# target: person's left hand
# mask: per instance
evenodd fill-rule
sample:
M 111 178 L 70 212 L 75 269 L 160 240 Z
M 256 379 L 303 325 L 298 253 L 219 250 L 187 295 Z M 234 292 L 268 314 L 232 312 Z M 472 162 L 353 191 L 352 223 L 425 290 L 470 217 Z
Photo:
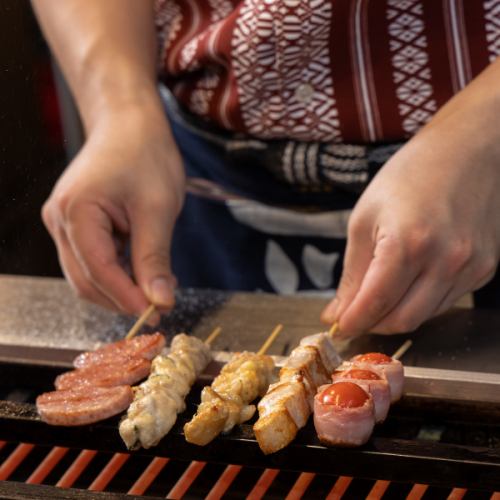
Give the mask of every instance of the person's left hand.
M 434 120 L 387 162 L 360 198 L 349 221 L 347 246 L 342 277 L 336 297 L 323 312 L 322 320 L 328 324 L 338 320 L 340 333 L 345 336 L 353 336 L 364 332 L 395 333 L 414 330 L 425 320 L 448 309 L 462 296 L 483 286 L 494 276 L 500 253 L 500 155 L 499 104 L 485 106 L 476 91 L 465 99 L 459 97 L 443 108 Z

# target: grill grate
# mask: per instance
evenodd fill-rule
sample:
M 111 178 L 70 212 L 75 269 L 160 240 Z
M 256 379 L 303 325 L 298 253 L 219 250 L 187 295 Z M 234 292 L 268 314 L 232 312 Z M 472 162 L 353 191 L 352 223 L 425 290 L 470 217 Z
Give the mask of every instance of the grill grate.
M 206 498 L 212 500 L 223 498 L 246 498 L 250 500 L 285 498 L 289 500 L 325 498 L 329 500 L 338 499 L 396 499 L 446 498 L 450 500 L 477 498 L 500 500 L 500 494 L 476 490 L 437 487 L 420 484 L 398 483 L 381 480 L 360 479 L 343 476 L 339 477 L 322 474 L 302 473 L 272 469 L 253 468 L 193 461 L 189 463 L 161 457 L 148 458 L 125 453 L 112 455 L 92 450 L 71 450 L 55 447 L 51 449 L 26 443 L 3 443 L 0 466 L 4 480 L 0 485 L 0 498 L 32 498 L 73 499 L 92 498 L 94 492 L 104 492 L 114 495 L 101 498 L 169 498 L 173 499 Z M 27 485 L 46 488 L 38 489 L 26 488 Z
M 32 403 L 39 392 L 50 389 L 55 375 L 67 368 L 68 362 L 46 362 L 38 351 L 31 359 L 0 359 L 0 412 L 0 459 L 0 498 L 86 498 L 95 494 L 97 498 L 194 498 L 282 498 L 375 499 L 408 498 L 412 500 L 423 498 L 489 498 L 500 500 L 500 495 L 491 492 L 500 489 L 500 443 L 499 406 L 440 400 L 413 395 L 392 408 L 390 418 L 375 433 L 369 445 L 357 450 L 325 449 L 316 439 L 312 424 L 302 430 L 294 443 L 282 452 L 266 457 L 260 451 L 253 437 L 250 423 L 202 448 L 186 444 L 181 427 L 195 409 L 200 387 L 195 387 L 187 402 L 188 409 L 168 436 L 154 449 L 125 453 L 117 431 L 117 418 L 82 428 L 60 428 L 48 426 L 41 422 Z M 16 387 L 9 386 L 12 380 L 16 380 Z M 75 353 L 65 353 L 71 360 Z
M 194 411 L 199 391 L 199 386 L 188 399 L 188 410 L 181 416 L 169 435 L 154 449 L 138 451 L 132 454 L 169 457 L 175 449 L 175 459 L 240 465 L 325 474 L 337 474 L 345 476 L 362 476 L 370 478 L 428 483 L 446 486 L 453 485 L 471 488 L 497 490 L 500 486 L 500 450 L 499 445 L 500 430 L 495 411 L 489 417 L 485 410 L 479 423 L 471 408 L 451 409 L 444 400 L 438 405 L 421 398 L 408 397 L 393 407 L 389 420 L 376 430 L 369 444 L 360 449 L 330 449 L 320 446 L 311 423 L 300 432 L 296 440 L 287 449 L 267 457 L 261 453 L 252 433 L 251 424 L 244 424 L 226 436 L 222 436 L 206 447 L 196 447 L 185 442 L 182 432 L 183 425 Z M 14 439 L 31 442 L 40 445 L 65 447 L 54 452 L 59 460 L 65 460 L 65 448 L 80 449 L 84 446 L 105 452 L 122 453 L 124 449 L 117 431 L 118 418 L 113 419 L 91 426 L 79 428 L 52 427 L 41 422 L 33 404 L 5 401 L 0 401 L 0 439 Z M 28 446 L 21 446 L 3 467 L 7 471 L 32 450 Z M 65 487 L 75 484 L 71 467 L 56 485 Z M 75 467 L 93 460 L 95 452 L 82 452 Z M 205 469 L 201 463 L 193 467 L 195 471 Z M 436 432 L 436 422 L 440 423 L 439 432 Z M 44 474 L 43 468 L 35 476 Z M 192 477 L 191 468 L 186 475 Z M 261 481 L 273 474 L 269 472 Z

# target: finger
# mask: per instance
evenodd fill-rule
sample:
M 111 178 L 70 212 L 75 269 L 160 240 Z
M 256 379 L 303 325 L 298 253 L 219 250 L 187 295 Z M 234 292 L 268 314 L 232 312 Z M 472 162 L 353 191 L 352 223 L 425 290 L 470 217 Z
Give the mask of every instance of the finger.
M 62 229 L 60 230 L 55 241 L 59 260 L 64 276 L 79 298 L 92 302 L 111 311 L 120 312 L 115 303 L 110 300 L 104 295 L 84 276 L 79 263 L 74 255 L 65 235 Z
M 176 284 L 176 280 L 171 271 L 170 252 L 172 235 L 177 211 L 169 207 L 167 199 L 156 202 L 148 200 L 139 202 L 130 213 L 131 227 L 131 240 L 132 262 L 133 269 L 137 282 L 151 302 L 161 310 L 169 310 L 173 307 L 175 300 L 174 291 Z
M 321 319 L 324 323 L 329 324 L 334 323 L 342 314 L 354 298 L 360 287 L 373 255 L 373 244 L 369 238 L 369 231 L 359 226 L 357 226 L 350 230 L 346 248 L 341 279 L 334 298 L 326 307 L 321 314 Z
M 353 336 L 370 331 L 378 323 L 399 303 L 419 274 L 420 266 L 417 261 L 412 262 L 403 248 L 398 239 L 390 237 L 384 237 L 377 242 L 373 258 L 365 275 L 359 291 L 347 308 L 339 318 L 339 331 L 346 336 Z
M 402 299 L 384 318 L 369 330 L 374 333 L 385 334 L 407 333 L 415 330 L 425 321 L 433 316 L 446 297 L 448 297 L 453 287 L 452 283 L 442 280 L 437 273 L 431 273 L 427 272 L 422 274 L 415 280 Z
M 459 299 L 468 293 L 476 291 L 483 287 L 495 276 L 497 267 L 495 260 L 488 263 L 488 259 L 477 259 L 467 267 L 457 280 L 454 286 L 443 300 L 433 315 L 436 316 L 443 313 L 455 305 Z
M 47 202 L 42 209 L 42 219 L 55 244 L 60 265 L 64 275 L 67 281 L 79 298 L 92 302 L 112 311 L 119 312 L 117 306 L 98 290 L 83 274 L 82 270 L 78 261 L 74 255 L 61 222 L 61 214 L 59 210 L 54 210 L 51 203 Z
M 147 308 L 149 304 L 141 289 L 132 280 L 120 265 L 113 239 L 113 226 L 110 216 L 97 205 L 86 205 L 84 210 L 74 206 L 68 215 L 67 232 L 69 242 L 86 278 L 103 294 L 121 310 L 129 314 L 140 314 Z
M 372 331 L 378 333 L 403 333 L 415 330 L 425 321 L 447 310 L 455 304 L 457 300 L 467 293 L 479 289 L 494 276 L 496 269 L 495 260 L 475 258 L 467 264 L 458 268 L 454 275 L 450 275 L 448 270 L 442 270 L 441 266 L 429 271 L 416 280 L 402 301 L 378 324 L 373 327 Z

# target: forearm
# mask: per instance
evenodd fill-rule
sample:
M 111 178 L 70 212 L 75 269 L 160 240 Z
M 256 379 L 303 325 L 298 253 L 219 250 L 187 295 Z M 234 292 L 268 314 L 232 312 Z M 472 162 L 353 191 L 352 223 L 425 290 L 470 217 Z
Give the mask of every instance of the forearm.
M 438 132 L 443 139 L 456 137 L 460 147 L 464 147 L 474 155 L 479 150 L 485 151 L 486 148 L 492 155 L 499 155 L 500 151 L 498 147 L 500 106 L 500 58 L 489 66 L 460 92 L 447 102 L 421 132 L 423 134 Z M 463 138 L 467 138 L 466 143 L 461 143 Z
M 141 107 L 155 114 L 160 108 L 156 87 L 156 41 L 154 23 L 153 0 L 31 0 L 45 35 L 62 68 L 77 102 L 86 130 L 90 130 L 103 115 L 112 114 L 129 107 Z

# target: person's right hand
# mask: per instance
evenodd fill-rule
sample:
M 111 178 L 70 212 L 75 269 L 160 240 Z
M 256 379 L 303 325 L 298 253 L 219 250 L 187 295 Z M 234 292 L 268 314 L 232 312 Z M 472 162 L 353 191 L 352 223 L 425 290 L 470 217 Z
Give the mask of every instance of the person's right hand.
M 173 307 L 175 280 L 170 267 L 170 241 L 175 221 L 182 205 L 184 194 L 184 174 L 180 155 L 170 133 L 166 119 L 146 117 L 142 111 L 126 109 L 99 121 L 89 134 L 86 144 L 61 177 L 42 210 L 43 220 L 55 242 L 63 272 L 79 297 L 116 311 L 131 314 L 140 314 L 152 301 L 161 311 Z M 130 241 L 131 268 L 128 272 L 120 258 L 120 250 L 124 241 Z

